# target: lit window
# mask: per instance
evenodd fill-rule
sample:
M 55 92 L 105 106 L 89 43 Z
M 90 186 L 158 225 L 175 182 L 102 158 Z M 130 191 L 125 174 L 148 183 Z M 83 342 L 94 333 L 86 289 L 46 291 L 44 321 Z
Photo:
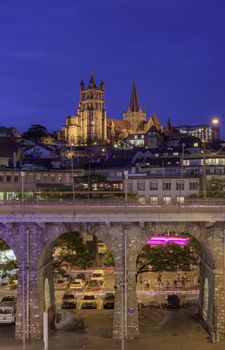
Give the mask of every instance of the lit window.
M 164 196 L 163 199 L 164 204 L 169 205 L 171 204 L 171 197 L 169 196 Z
M 184 204 L 184 196 L 177 196 L 177 203 L 182 204 Z
M 198 147 L 198 143 L 196 141 L 193 146 L 196 147 Z
M 150 203 L 153 204 L 158 204 L 158 196 L 151 196 L 150 199 Z

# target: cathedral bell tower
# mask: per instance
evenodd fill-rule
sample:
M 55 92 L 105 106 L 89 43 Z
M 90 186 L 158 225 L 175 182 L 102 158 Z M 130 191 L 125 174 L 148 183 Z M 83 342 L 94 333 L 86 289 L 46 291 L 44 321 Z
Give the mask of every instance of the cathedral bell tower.
M 80 137 L 83 144 L 91 144 L 95 143 L 103 142 L 107 140 L 106 127 L 106 115 L 104 97 L 104 83 L 102 80 L 98 88 L 96 84 L 93 71 L 91 74 L 88 86 L 85 88 L 83 80 L 81 80 L 80 85 L 80 101 L 78 110 L 78 114 L 80 129 Z
M 137 91 L 135 82 L 133 82 L 131 96 L 130 103 L 128 109 L 126 113 L 124 113 L 123 118 L 124 120 L 129 121 L 133 133 L 139 132 L 138 131 L 138 130 L 143 128 L 143 126 L 142 124 L 146 122 L 146 113 L 142 111 L 141 107 L 140 106 L 137 94 Z

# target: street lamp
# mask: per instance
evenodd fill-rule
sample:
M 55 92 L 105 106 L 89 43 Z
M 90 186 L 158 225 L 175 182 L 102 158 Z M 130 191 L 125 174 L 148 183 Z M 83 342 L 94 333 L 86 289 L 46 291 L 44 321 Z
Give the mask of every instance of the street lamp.
M 206 166 L 205 151 L 205 142 L 203 142 L 203 147 L 202 151 L 203 159 L 203 170 L 202 177 L 203 175 L 202 182 L 203 194 L 203 198 L 206 198 L 207 196 L 206 180 Z
M 30 261 L 30 231 L 28 227 L 26 230 L 26 241 L 27 259 L 26 265 L 27 283 L 27 319 L 27 339 L 29 339 L 29 335 L 30 313 L 30 305 L 29 301 L 30 297 Z
M 74 171 L 73 156 L 73 148 L 72 150 L 73 144 L 70 145 L 71 151 L 71 170 L 72 180 L 72 184 L 73 200 L 73 205 L 75 202 L 75 195 L 74 180 Z
M 21 199 L 22 209 L 24 205 L 24 182 L 25 172 L 23 171 L 20 172 L 21 178 Z
M 181 202 L 181 196 L 184 182 L 183 177 L 183 172 L 184 168 L 183 170 L 184 156 L 184 152 L 185 144 L 183 141 L 182 146 L 181 162 L 181 168 L 180 179 L 181 177 L 180 184 L 180 191 L 179 206 L 180 207 L 182 203 Z
M 127 208 L 127 185 L 128 175 L 128 171 L 126 170 L 123 172 L 125 181 L 124 182 L 125 197 L 125 208 Z
M 219 122 L 219 118 L 215 117 L 211 120 L 212 125 L 215 126 L 219 125 L 220 121 Z

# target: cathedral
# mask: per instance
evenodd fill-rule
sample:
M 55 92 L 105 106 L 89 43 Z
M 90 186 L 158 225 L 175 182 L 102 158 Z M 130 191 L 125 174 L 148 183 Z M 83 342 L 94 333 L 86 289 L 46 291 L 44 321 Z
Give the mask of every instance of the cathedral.
M 96 84 L 93 72 L 92 71 L 88 85 L 86 88 L 82 79 L 80 83 L 80 99 L 76 115 L 71 115 L 66 118 L 66 123 L 62 128 L 58 136 L 60 140 L 64 140 L 68 144 L 79 145 L 83 145 L 112 142 L 115 142 L 116 138 L 120 137 L 120 139 L 125 138 L 129 135 L 134 134 L 144 134 L 153 126 L 159 131 L 162 129 L 161 125 L 156 115 L 153 115 L 148 121 L 146 118 L 146 113 L 140 106 L 135 83 L 133 83 L 129 107 L 123 115 L 123 120 L 111 119 L 107 119 L 105 107 L 104 93 L 105 88 L 103 80 L 99 83 L 99 88 Z

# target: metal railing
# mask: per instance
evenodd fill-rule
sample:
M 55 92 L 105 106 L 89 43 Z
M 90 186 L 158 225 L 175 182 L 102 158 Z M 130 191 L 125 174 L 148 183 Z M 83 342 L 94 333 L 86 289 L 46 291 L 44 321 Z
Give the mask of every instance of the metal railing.
M 150 213 L 205 213 L 209 212 L 218 213 L 225 212 L 225 199 L 205 199 L 201 198 L 195 199 L 186 199 L 184 203 L 180 203 L 172 202 L 168 204 L 164 202 L 153 203 L 147 200 L 144 203 L 139 201 L 138 198 L 129 198 L 126 202 L 124 198 L 75 198 L 75 202 L 73 199 L 52 199 L 36 201 L 34 200 L 26 200 L 22 203 L 19 201 L 0 201 L 0 215 L 32 214 L 30 215 L 47 214 L 55 215 L 62 214 L 99 214 L 103 213 L 114 214 Z

